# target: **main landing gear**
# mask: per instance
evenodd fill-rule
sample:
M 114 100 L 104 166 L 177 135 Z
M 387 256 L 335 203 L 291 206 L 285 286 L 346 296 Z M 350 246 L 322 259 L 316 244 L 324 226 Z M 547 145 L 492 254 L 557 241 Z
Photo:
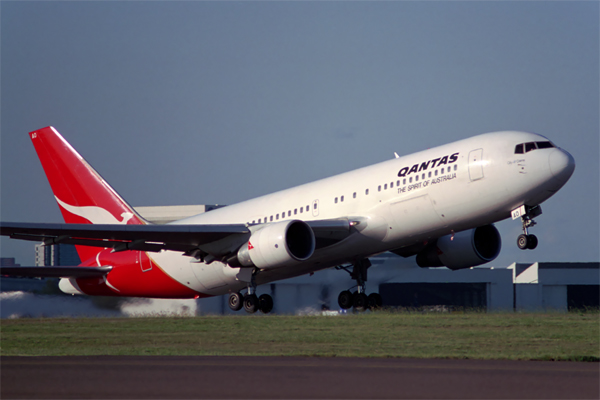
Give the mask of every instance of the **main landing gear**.
M 342 291 L 338 297 L 338 303 L 341 309 L 349 309 L 353 307 L 357 311 L 364 311 L 368 309 L 376 309 L 382 307 L 382 299 L 379 293 L 372 293 L 367 296 L 366 293 L 367 270 L 372 265 L 368 259 L 364 259 L 359 261 L 353 265 L 352 271 L 350 271 L 350 267 L 339 266 L 335 269 L 342 269 L 349 273 L 351 278 L 357 281 L 357 291 L 353 293 L 349 290 Z
M 248 286 L 248 291 L 246 295 L 243 295 L 239 292 L 235 292 L 231 293 L 228 300 L 228 304 L 231 310 L 238 311 L 244 308 L 245 311 L 249 313 L 255 313 L 260 310 L 262 313 L 266 314 L 272 311 L 274 305 L 272 297 L 267 294 L 263 294 L 258 297 L 255 293 L 256 289 L 256 284 L 253 275 L 251 283 Z
M 274 305 L 272 297 L 267 294 L 263 294 L 258 297 L 255 293 L 243 295 L 239 292 L 234 292 L 230 294 L 228 301 L 229 307 L 234 311 L 240 311 L 243 307 L 245 311 L 249 313 L 255 313 L 260 310 L 261 312 L 266 314 L 272 311 Z
M 538 216 L 543 213 L 539 205 L 534 207 L 523 206 L 517 210 L 513 211 L 513 219 L 515 219 L 516 212 L 520 215 L 523 227 L 523 234 L 519 235 L 517 239 L 517 244 L 520 249 L 524 250 L 528 249 L 532 250 L 536 248 L 538 244 L 538 240 L 536 236 L 532 234 L 529 234 L 528 229 L 536 225 L 536 222 L 532 219 Z

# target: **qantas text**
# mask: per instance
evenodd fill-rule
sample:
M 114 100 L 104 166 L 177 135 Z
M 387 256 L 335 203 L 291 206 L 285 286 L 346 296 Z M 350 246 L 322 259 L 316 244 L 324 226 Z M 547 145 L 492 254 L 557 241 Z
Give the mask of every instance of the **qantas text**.
M 451 164 L 457 161 L 459 153 L 458 152 L 451 155 L 438 158 L 427 161 L 420 164 L 415 164 L 411 167 L 403 167 L 398 173 L 398 177 L 404 177 L 413 173 L 424 171 L 431 167 L 431 168 L 435 168 L 447 164 Z

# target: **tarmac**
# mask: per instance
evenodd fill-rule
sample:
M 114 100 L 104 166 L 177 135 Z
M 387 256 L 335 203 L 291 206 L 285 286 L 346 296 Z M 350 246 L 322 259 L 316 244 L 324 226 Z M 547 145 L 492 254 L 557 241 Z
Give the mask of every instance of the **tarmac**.
M 24 357 L 2 356 L 0 398 L 93 399 L 181 399 L 192 398 L 215 399 L 315 399 L 320 398 L 371 399 L 432 398 L 463 399 L 556 399 L 563 398 L 600 399 L 600 363 L 536 361 L 408 359 L 285 357 L 127 356 Z

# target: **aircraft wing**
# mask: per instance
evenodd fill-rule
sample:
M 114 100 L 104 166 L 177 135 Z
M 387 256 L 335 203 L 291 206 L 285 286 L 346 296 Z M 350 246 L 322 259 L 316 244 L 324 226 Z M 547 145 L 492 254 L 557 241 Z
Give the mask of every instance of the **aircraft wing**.
M 43 267 L 40 266 L 36 267 L 0 267 L 0 275 L 15 277 L 69 278 L 88 278 L 101 277 L 107 274 L 112 270 L 112 266 L 89 267 L 75 266 L 53 266 Z
M 0 235 L 7 236 L 17 239 L 43 242 L 47 245 L 62 243 L 109 248 L 113 248 L 117 251 L 130 250 L 138 250 L 156 252 L 163 250 L 169 250 L 187 252 L 196 249 L 205 244 L 213 243 L 232 236 L 238 238 L 240 242 L 250 237 L 250 230 L 244 225 L 240 224 L 218 225 L 132 225 L 110 224 L 63 224 L 41 223 L 9 223 L 1 222 L 0 227 Z
M 63 243 L 108 248 L 112 248 L 116 251 L 133 250 L 156 252 L 163 250 L 181 251 L 188 255 L 194 255 L 198 251 L 218 257 L 228 254 L 248 241 L 251 235 L 251 229 L 243 224 L 177 225 L 173 224 L 165 225 L 84 224 L 22 223 L 1 222 L 0 227 L 0 235 L 17 239 L 41 242 L 47 245 Z M 350 232 L 350 224 L 348 219 L 306 221 L 313 230 L 317 241 L 317 248 L 325 247 L 344 239 Z

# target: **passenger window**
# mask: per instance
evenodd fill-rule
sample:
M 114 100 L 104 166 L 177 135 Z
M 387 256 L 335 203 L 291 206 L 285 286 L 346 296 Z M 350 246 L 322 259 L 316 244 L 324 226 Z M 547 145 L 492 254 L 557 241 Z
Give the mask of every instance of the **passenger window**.
M 335 196 L 334 203 L 337 204 L 338 200 L 337 196 L 336 198 Z
M 303 213 L 304 207 L 303 207 L 301 208 L 300 209 L 300 213 Z
M 431 178 L 432 174 L 431 170 L 429 173 L 428 171 L 428 177 Z
M 342 197 L 340 199 L 342 203 L 344 200 L 344 196 L 340 196 Z
M 297 215 L 297 211 L 299 210 L 295 209 L 294 210 L 294 215 Z
M 259 225 L 261 223 L 261 219 L 259 217 L 258 222 Z
M 355 191 L 353 194 L 353 198 L 356 198 L 357 194 Z
M 316 211 L 317 207 L 317 204 L 319 204 L 315 202 L 313 206 L 313 207 Z M 307 207 L 307 212 L 308 210 L 308 205 Z
M 403 181 L 403 185 L 406 185 L 406 178 L 404 178 Z
M 400 186 L 400 180 L 398 180 L 396 184 L 396 186 Z
M 523 144 L 520 144 L 516 145 L 514 153 L 517 154 L 522 154 L 524 153 L 523 148 Z
M 393 188 L 393 182 L 390 183 L 390 188 Z
M 412 183 L 413 178 L 411 176 L 409 179 L 409 183 Z
M 273 216 L 270 216 L 270 220 L 272 223 L 273 219 Z
M 365 191 L 365 195 L 368 195 L 369 194 L 369 190 L 368 187 Z
M 378 186 L 378 190 L 380 193 L 381 189 L 381 185 Z
M 441 174 L 444 174 L 444 168 L 441 168 Z
M 435 170 L 434 173 L 435 176 L 439 175 L 438 174 L 438 170 Z
M 424 181 L 425 177 L 425 173 L 422 174 L 422 178 Z
M 279 214 L 276 214 L 276 220 L 280 219 L 279 218 Z
M 288 213 L 288 217 L 291 216 L 291 210 L 289 210 Z
M 307 204 L 306 208 L 306 212 L 309 212 L 310 208 Z M 315 210 L 317 206 L 315 202 L 314 206 Z
M 457 166 L 455 163 L 454 167 L 454 171 L 457 171 Z
M 417 174 L 415 177 L 415 181 L 418 182 L 419 178 L 419 177 Z
M 525 143 L 525 150 L 526 154 L 528 152 L 536 149 L 536 144 L 533 142 L 527 142 L 529 143 Z
M 384 190 L 387 190 L 388 186 L 387 184 L 388 183 L 384 184 Z

